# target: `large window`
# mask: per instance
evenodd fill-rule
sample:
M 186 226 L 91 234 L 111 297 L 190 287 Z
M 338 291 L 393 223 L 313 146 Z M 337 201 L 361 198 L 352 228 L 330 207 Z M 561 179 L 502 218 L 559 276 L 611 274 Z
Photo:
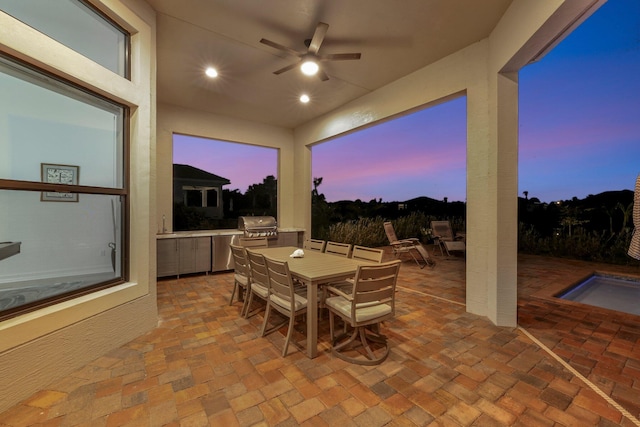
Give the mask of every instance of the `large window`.
M 126 177 L 126 159 L 125 130 L 127 115 L 126 108 L 45 74 L 6 57 L 0 57 L 0 194 L 0 241 L 20 249 L 0 259 L 0 319 L 124 281 L 128 272 L 124 261 L 127 249 L 125 231 L 128 197 Z
M 177 134 L 173 136 L 174 188 L 174 220 L 173 227 L 174 231 L 180 230 L 237 228 L 237 216 L 254 215 L 268 215 L 277 217 L 277 183 L 278 149 Z
M 129 49 L 129 36 L 125 31 L 84 1 L 78 0 L 58 0 L 54 1 L 32 0 L 0 0 L 0 9 L 17 19 L 123 77 L 129 77 L 128 53 Z

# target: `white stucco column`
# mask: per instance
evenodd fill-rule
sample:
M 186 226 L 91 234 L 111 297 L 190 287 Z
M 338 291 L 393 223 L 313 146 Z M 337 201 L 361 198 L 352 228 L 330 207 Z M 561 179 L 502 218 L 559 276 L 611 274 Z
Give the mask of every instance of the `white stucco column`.
M 305 239 L 311 238 L 311 213 L 312 209 L 311 204 L 312 174 L 312 151 L 311 146 L 299 141 L 295 141 L 294 146 L 294 175 L 293 196 L 295 199 L 295 211 L 293 221 L 293 226 L 305 229 Z
M 467 195 L 467 263 L 466 274 L 467 288 L 466 299 L 467 311 L 487 317 L 499 326 L 517 326 L 517 237 L 518 147 L 518 90 L 517 79 L 500 74 L 487 75 L 486 82 L 468 90 Z
M 278 164 L 278 192 L 277 194 L 278 206 L 277 210 L 278 214 L 278 227 L 291 227 L 296 225 L 294 223 L 296 216 L 295 212 L 297 204 L 297 198 L 296 194 L 298 186 L 299 176 L 299 172 L 297 172 L 297 157 L 295 151 L 295 146 L 292 138 L 288 138 L 286 141 L 282 140 L 282 145 L 279 149 Z

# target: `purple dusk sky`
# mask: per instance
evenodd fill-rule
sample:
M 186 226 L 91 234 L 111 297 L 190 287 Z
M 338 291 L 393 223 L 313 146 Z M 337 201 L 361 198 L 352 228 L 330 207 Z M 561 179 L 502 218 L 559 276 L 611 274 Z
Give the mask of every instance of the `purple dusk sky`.
M 524 67 L 519 74 L 519 111 L 520 119 L 519 150 L 519 196 L 523 191 L 546 202 L 576 197 L 581 198 L 609 190 L 633 189 L 636 177 L 640 172 L 640 29 L 640 0 L 610 0 L 539 62 Z M 402 201 L 421 196 L 458 201 L 466 200 L 466 98 L 463 97 L 340 137 L 313 147 L 313 177 L 324 178 L 319 190 L 329 201 L 381 199 L 385 201 Z M 231 184 L 225 188 L 245 192 L 249 185 L 262 182 L 267 175 L 277 176 L 277 150 L 246 145 L 177 135 L 174 139 L 174 163 L 188 164 L 230 179 Z

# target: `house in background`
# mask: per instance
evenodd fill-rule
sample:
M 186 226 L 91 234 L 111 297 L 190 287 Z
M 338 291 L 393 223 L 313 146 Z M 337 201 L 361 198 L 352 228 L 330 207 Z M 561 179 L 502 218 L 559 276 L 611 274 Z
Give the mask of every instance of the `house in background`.
M 174 204 L 182 204 L 188 207 L 193 208 L 203 213 L 208 217 L 214 219 L 222 219 L 224 210 L 222 194 L 222 187 L 231 183 L 228 179 L 219 176 L 189 165 L 177 164 L 173 164 L 173 198 Z

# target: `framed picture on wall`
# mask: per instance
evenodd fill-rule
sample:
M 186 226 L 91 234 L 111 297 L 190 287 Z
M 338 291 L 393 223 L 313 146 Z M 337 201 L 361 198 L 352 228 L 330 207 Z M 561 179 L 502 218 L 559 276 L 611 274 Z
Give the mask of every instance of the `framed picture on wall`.
M 69 185 L 78 185 L 79 179 L 79 166 L 41 163 L 41 178 L 43 182 L 49 183 Z M 41 201 L 74 202 L 78 202 L 78 193 L 56 192 L 41 192 Z

